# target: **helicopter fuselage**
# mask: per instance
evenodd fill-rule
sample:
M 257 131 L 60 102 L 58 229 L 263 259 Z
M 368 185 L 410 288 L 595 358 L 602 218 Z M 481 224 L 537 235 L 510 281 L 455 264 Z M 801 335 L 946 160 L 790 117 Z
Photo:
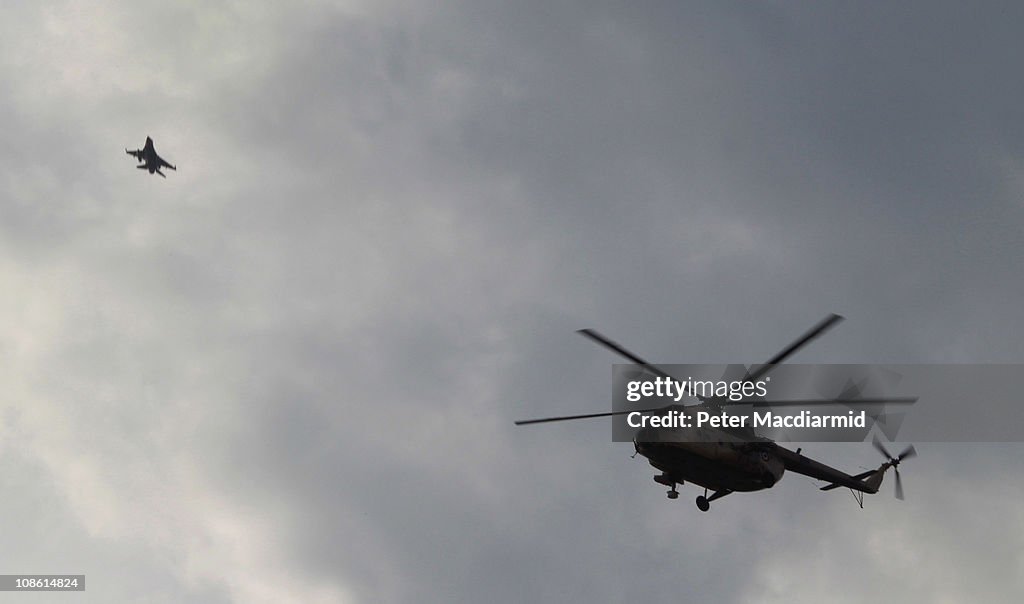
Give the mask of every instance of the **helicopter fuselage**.
M 636 451 L 648 459 L 652 466 L 663 472 L 660 482 L 684 483 L 690 482 L 714 491 L 756 491 L 772 487 L 781 479 L 785 471 L 785 462 L 775 454 L 777 445 L 769 440 L 749 442 L 738 439 L 727 431 L 699 428 L 661 429 L 647 428 L 639 431 L 634 440 Z

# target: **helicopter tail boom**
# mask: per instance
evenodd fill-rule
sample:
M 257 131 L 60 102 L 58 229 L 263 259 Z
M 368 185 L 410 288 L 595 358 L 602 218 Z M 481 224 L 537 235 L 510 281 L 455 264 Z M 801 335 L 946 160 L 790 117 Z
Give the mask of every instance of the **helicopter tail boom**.
M 821 490 L 830 490 L 843 485 L 861 492 L 872 494 L 877 493 L 887 471 L 892 467 L 895 475 L 895 497 L 900 500 L 904 499 L 902 482 L 898 467 L 901 461 L 916 456 L 916 450 L 912 445 L 896 456 L 892 456 L 875 436 L 872 442 L 873 446 L 888 459 L 875 470 L 862 473 L 851 477 L 862 484 L 855 487 L 848 484 L 833 483 L 821 488 Z

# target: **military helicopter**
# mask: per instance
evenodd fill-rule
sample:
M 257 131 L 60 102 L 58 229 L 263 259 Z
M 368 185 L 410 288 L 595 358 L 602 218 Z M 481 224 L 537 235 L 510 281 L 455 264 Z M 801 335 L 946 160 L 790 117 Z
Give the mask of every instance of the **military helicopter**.
M 894 457 L 875 436 L 871 443 L 887 460 L 876 469 L 852 475 L 802 455 L 801 449 L 791 450 L 770 439 L 727 428 L 702 428 L 697 438 L 689 438 L 684 442 L 664 436 L 666 428 L 642 427 L 633 438 L 636 453 L 646 458 L 653 467 L 661 472 L 653 477 L 654 481 L 668 487 L 667 498 L 678 499 L 677 486 L 689 481 L 704 488 L 704 494 L 696 497 L 696 505 L 703 512 L 710 510 L 710 503 L 735 492 L 752 492 L 774 487 L 787 470 L 826 482 L 823 491 L 847 487 L 862 508 L 864 495 L 877 493 L 886 472 L 891 468 L 895 474 L 895 496 L 902 501 L 904 494 L 898 467 L 901 462 L 916 455 L 916 449 L 911 445 Z M 746 381 L 755 382 L 811 341 L 844 319 L 839 315 L 831 314 L 747 376 Z M 585 328 L 580 333 L 660 378 L 671 378 L 668 374 L 595 331 Z M 797 402 L 801 405 L 847 403 L 914 403 L 915 398 L 795 401 L 761 401 L 762 406 L 784 405 Z M 515 421 L 516 426 L 622 415 L 634 411 L 607 412 Z M 701 404 L 686 406 L 687 411 L 702 408 L 718 411 L 722 402 L 698 397 Z M 664 409 L 646 409 L 642 412 L 660 411 Z

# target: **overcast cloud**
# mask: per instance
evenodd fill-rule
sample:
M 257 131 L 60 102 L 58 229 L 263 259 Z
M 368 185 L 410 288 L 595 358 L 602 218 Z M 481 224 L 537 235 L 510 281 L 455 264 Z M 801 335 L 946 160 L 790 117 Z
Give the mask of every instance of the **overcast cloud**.
M 793 360 L 811 363 L 1022 363 L 1024 216 L 1024 9 L 1014 3 L 849 3 L 357 2 L 301 3 L 25 2 L 0 10 L 0 384 L 1 573 L 85 573 L 85 594 L 51 594 L 54 602 L 485 602 L 580 601 L 856 602 L 1019 601 L 1024 595 L 1024 486 L 1020 445 L 918 445 L 919 457 L 903 467 L 908 501 L 894 501 L 889 483 L 860 510 L 844 491 L 820 493 L 814 480 L 791 474 L 770 491 L 729 496 L 702 514 L 693 504 L 694 486 L 671 502 L 629 444 L 613 443 L 607 421 L 515 428 L 513 419 L 606 410 L 612 355 L 573 333 L 592 326 L 658 363 L 761 362 L 831 311 L 849 319 Z M 867 444 L 808 444 L 810 455 L 850 471 L 880 462 Z M 148 134 L 177 170 L 164 180 L 136 170 L 122 148 L 139 148 Z

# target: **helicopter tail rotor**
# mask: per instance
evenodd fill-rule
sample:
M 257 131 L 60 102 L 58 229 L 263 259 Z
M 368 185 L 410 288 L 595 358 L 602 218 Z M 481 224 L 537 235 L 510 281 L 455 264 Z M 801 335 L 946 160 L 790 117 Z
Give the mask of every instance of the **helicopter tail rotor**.
M 888 460 L 880 467 L 876 473 L 879 484 L 883 475 L 890 468 L 894 469 L 895 477 L 895 497 L 900 500 L 904 500 L 904 494 L 901 477 L 898 467 L 901 462 L 917 455 L 914 445 L 910 445 L 894 458 L 875 435 L 872 442 L 873 446 Z

